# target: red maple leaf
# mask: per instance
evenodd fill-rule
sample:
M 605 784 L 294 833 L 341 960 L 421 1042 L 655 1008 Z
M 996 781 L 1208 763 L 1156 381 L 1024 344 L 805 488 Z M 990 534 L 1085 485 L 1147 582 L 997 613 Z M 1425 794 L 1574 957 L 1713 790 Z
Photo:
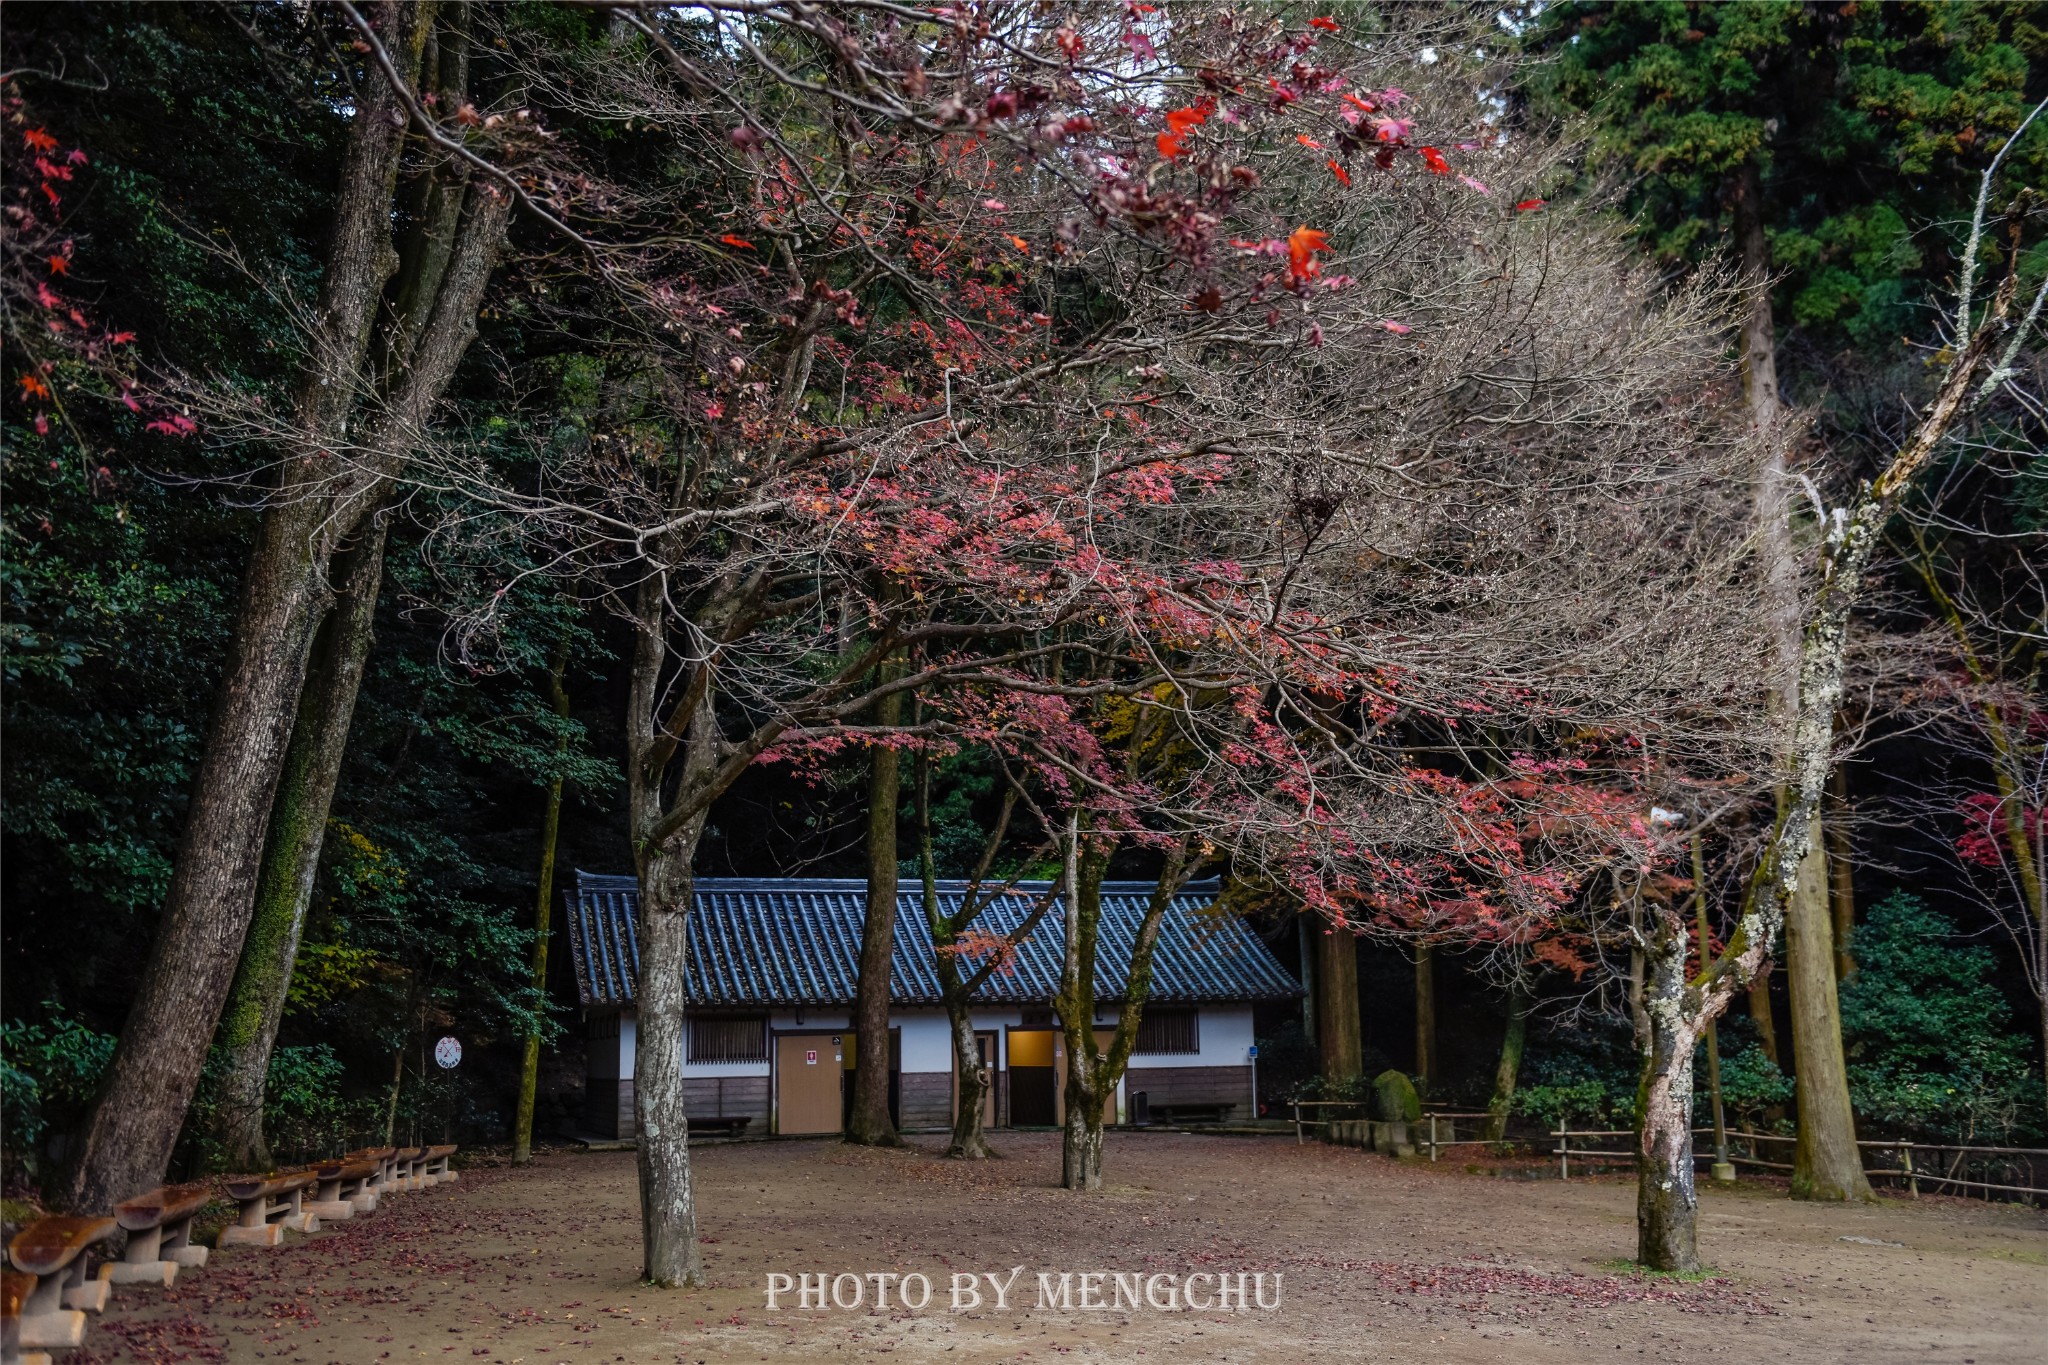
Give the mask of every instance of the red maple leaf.
M 1444 175 L 1450 172 L 1449 164 L 1440 151 L 1433 147 L 1425 146 L 1418 149 L 1420 156 L 1433 174 Z

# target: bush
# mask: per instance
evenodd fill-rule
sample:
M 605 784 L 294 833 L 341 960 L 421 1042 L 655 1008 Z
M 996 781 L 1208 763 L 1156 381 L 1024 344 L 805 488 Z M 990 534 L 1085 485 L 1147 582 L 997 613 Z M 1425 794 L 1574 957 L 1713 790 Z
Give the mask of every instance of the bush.
M 2039 1134 L 2040 1082 L 2031 1065 L 2030 1045 L 2014 1028 L 2010 1003 L 1992 981 L 1996 961 L 1987 947 L 1951 943 L 1956 926 L 1911 895 L 1900 891 L 1874 906 L 1854 937 L 1858 970 L 1842 984 L 1841 1013 L 1852 1099 L 1859 1115 L 1907 1133 L 1957 1141 L 2005 1141 Z
M 37 1174 L 41 1144 L 49 1131 L 68 1127 L 90 1102 L 114 1052 L 116 1037 L 90 1029 L 53 1002 L 45 1004 L 47 1020 L 40 1023 L 17 1020 L 0 1023 L 0 1116 L 4 1116 L 4 1138 L 0 1138 L 9 1170 Z

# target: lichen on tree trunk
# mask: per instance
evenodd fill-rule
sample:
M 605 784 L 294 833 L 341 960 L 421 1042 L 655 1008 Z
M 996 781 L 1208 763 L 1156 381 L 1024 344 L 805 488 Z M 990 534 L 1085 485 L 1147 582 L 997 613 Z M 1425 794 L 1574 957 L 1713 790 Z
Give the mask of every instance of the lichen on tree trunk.
M 1697 1244 L 1697 1203 L 1691 1123 L 1694 1054 L 1701 1001 L 1686 977 L 1688 937 L 1682 920 L 1667 908 L 1656 914 L 1657 926 L 1646 952 L 1647 975 L 1641 1004 L 1648 1040 L 1642 1051 L 1637 1102 L 1638 1262 L 1649 1269 L 1688 1273 L 1701 1269 Z
M 363 671 L 371 642 L 385 548 L 385 521 L 375 517 L 339 560 L 336 607 L 319 633 L 271 814 L 271 824 L 250 924 L 216 1038 L 225 1060 L 220 1089 L 222 1163 L 233 1170 L 266 1171 L 274 1164 L 263 1127 L 267 1074 L 285 1008 Z

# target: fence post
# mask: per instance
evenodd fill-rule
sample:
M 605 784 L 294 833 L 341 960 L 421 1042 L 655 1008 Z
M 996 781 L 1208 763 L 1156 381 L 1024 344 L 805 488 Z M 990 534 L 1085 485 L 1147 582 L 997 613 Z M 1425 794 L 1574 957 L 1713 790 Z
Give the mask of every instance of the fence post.
M 1291 1103 L 1297 1132 L 1297 1145 L 1303 1145 L 1303 1134 L 1300 1103 L 1298 1100 Z
M 1558 1153 L 1560 1157 L 1560 1180 L 1568 1179 L 1568 1130 L 1561 1129 L 1554 1134 L 1559 1140 Z
M 1429 1116 L 1429 1138 L 1430 1160 L 1433 1164 L 1438 1158 L 1437 1135 L 1437 1117 L 1433 1112 Z
M 1912 1144 L 1904 1141 L 1901 1145 L 1901 1156 L 1902 1168 L 1908 1178 L 1908 1186 L 1911 1196 L 1916 1199 L 1919 1197 L 1917 1178 L 1914 1174 L 1914 1168 L 1912 1160 Z

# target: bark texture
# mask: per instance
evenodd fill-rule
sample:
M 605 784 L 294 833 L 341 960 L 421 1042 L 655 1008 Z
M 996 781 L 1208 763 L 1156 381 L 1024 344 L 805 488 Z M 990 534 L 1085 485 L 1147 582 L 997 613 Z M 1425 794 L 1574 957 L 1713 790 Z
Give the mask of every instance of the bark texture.
M 1534 1003 L 1533 995 L 1518 983 L 1510 994 L 1506 1027 L 1498 1058 L 1493 1091 L 1488 1104 L 1488 1116 L 1484 1135 L 1489 1142 L 1503 1140 L 1518 1082 L 1519 1070 L 1526 1043 L 1528 1018 Z
M 1362 1077 L 1363 1064 L 1361 1018 L 1358 995 L 1356 938 L 1345 928 L 1318 928 L 1312 924 L 1309 933 L 1314 959 L 1316 1032 L 1323 1081 L 1338 1086 L 1357 1083 Z
M 548 786 L 541 833 L 541 858 L 538 878 L 531 979 L 537 1008 L 545 1008 L 548 979 L 552 903 L 563 789 L 559 765 L 567 756 L 568 741 L 566 732 L 557 736 L 555 751 L 558 768 Z M 541 1039 L 538 1028 L 528 1033 L 525 1041 L 513 1137 L 513 1163 L 522 1165 L 531 1159 L 532 1133 L 537 1089 Z M 565 648 L 558 649 L 551 662 L 548 694 L 557 719 L 568 719 L 569 699 L 565 684 L 568 654 Z
M 1436 1057 L 1436 989 L 1433 950 L 1428 944 L 1417 946 L 1414 968 L 1415 996 L 1415 1071 L 1419 1090 L 1426 1096 L 1430 1092 L 1437 1068 Z
M 1839 1019 L 1833 929 L 1818 809 L 1812 816 L 1807 855 L 1798 868 L 1798 884 L 1784 911 L 1788 981 L 1791 988 L 1795 1089 L 1798 1121 L 1791 1188 L 1794 1198 L 1832 1200 L 1875 1198 L 1862 1168 L 1848 1086 Z
M 1642 995 L 1648 1040 L 1642 1052 L 1638 1097 L 1637 1170 L 1638 1263 L 1652 1270 L 1688 1273 L 1701 1269 L 1697 1243 L 1697 1202 L 1691 1122 L 1694 1053 L 1702 1001 L 1686 977 L 1688 938 L 1682 921 L 1669 912 L 1658 915 L 1659 925 L 1646 955 L 1647 974 Z
M 1851 814 L 1845 770 L 1838 764 L 1831 773 L 1825 821 L 1827 856 L 1830 881 L 1830 904 L 1835 970 L 1839 982 L 1855 972 L 1852 940 L 1855 920 L 1854 868 Z
M 371 644 L 385 549 L 384 519 L 375 517 L 337 562 L 337 605 L 320 632 L 308 686 L 304 689 L 271 816 L 271 828 L 256 891 L 255 907 L 217 1036 L 226 1064 L 221 1084 L 223 1162 L 230 1170 L 267 1171 L 274 1165 L 263 1127 L 267 1073 L 284 1011 L 364 667 Z
M 888 744 L 875 744 L 870 748 L 867 903 L 858 966 L 854 1010 L 856 1044 L 853 1103 L 845 1140 L 860 1145 L 900 1146 L 902 1142 L 889 1111 L 890 997 L 898 884 L 898 818 L 901 789 L 900 752 Z M 894 691 L 877 703 L 874 720 L 878 726 L 895 727 L 903 722 L 903 693 Z

